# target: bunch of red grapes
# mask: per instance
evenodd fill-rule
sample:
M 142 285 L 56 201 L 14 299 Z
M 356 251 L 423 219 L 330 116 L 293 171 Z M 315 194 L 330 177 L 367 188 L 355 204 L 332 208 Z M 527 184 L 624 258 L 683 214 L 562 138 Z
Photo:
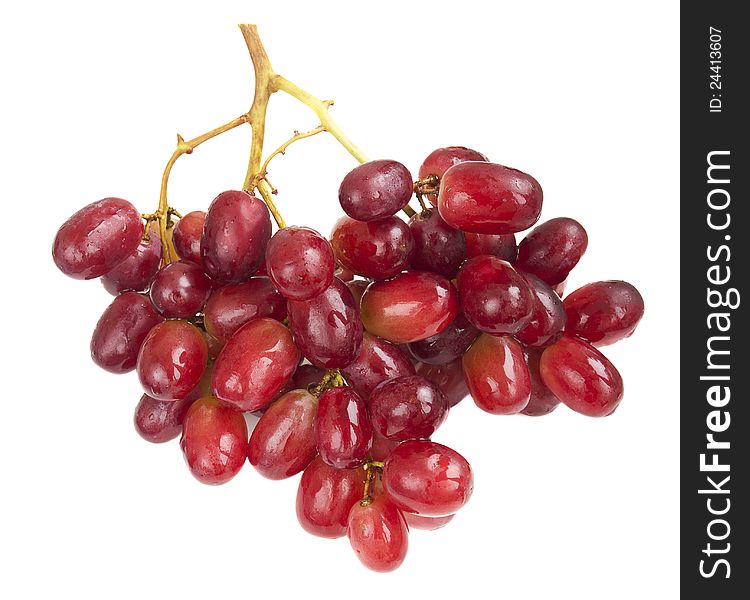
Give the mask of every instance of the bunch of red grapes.
M 536 225 L 542 206 L 542 188 L 532 176 L 488 161 L 482 154 L 461 146 L 437 149 L 422 163 L 416 183 L 405 166 L 393 160 L 368 161 L 346 175 L 338 192 L 344 213 L 334 226 L 329 240 L 311 228 L 290 225 L 273 233 L 269 213 L 264 201 L 245 191 L 223 191 L 205 212 L 189 212 L 167 231 L 180 260 L 169 262 L 157 229 L 144 225 L 144 217 L 127 201 L 111 197 L 86 206 L 61 226 L 53 245 L 53 258 L 63 273 L 78 279 L 98 278 L 115 298 L 99 320 L 90 343 L 93 362 L 114 374 L 136 370 L 145 392 L 135 410 L 135 428 L 148 442 L 163 442 L 178 437 L 189 470 L 202 483 L 221 484 L 231 480 L 248 460 L 267 479 L 284 479 L 302 472 L 296 503 L 299 523 L 312 534 L 333 539 L 347 535 L 358 558 L 369 568 L 386 572 L 400 566 L 406 554 L 409 528 L 434 529 L 447 524 L 472 495 L 473 474 L 464 456 L 431 439 L 454 405 L 470 394 L 478 408 L 493 414 L 547 415 L 561 403 L 585 416 L 609 416 L 622 400 L 624 382 L 613 364 L 596 348 L 630 336 L 643 314 L 643 298 L 633 286 L 623 281 L 592 282 L 561 299 L 566 279 L 587 248 L 587 233 L 573 218 L 555 218 L 536 227 L 517 245 L 514 234 Z M 416 192 L 424 209 L 406 222 L 397 216 Z M 248 412 L 258 418 L 250 436 L 245 416 Z

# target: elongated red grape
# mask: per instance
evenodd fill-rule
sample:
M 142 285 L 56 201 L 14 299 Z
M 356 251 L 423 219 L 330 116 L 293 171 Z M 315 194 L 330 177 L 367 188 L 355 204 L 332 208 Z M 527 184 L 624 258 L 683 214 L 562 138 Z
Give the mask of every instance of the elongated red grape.
M 202 483 L 216 485 L 225 483 L 234 477 L 244 465 L 246 459 L 248 434 L 245 420 L 241 412 L 221 405 L 217 399 L 211 396 L 206 396 L 193 403 L 185 416 L 180 444 L 187 464 L 192 474 Z
M 394 378 L 380 384 L 372 392 L 368 401 L 369 412 L 373 427 L 379 434 L 389 439 L 404 440 L 415 438 L 429 438 L 447 417 L 449 407 L 447 399 L 438 386 L 418 374 Z
M 168 318 L 189 318 L 201 311 L 211 292 L 212 283 L 198 264 L 188 261 L 179 261 L 165 265 L 155 276 L 150 287 L 150 298 L 159 313 Z
M 315 432 L 315 417 L 317 406 L 317 399 L 305 389 L 297 389 L 288 392 L 272 403 L 266 410 L 258 422 L 250 437 L 247 456 L 249 461 L 264 477 L 275 480 L 287 478 L 302 471 L 317 454 Z
M 349 513 L 354 505 L 362 499 L 365 472 L 362 468 L 350 469 L 337 469 L 325 463 L 320 457 L 316 457 L 305 469 L 300 480 L 296 500 L 296 510 L 298 521 L 307 532 L 317 536 L 331 539 L 342 537 L 346 534 Z
M 465 232 L 466 253 L 469 258 L 484 255 L 492 255 L 502 260 L 512 263 L 516 260 L 518 253 L 518 248 L 514 234 L 488 234 Z
M 404 512 L 403 515 L 410 529 L 415 529 L 432 531 L 443 527 L 453 519 L 455 515 L 449 515 L 441 517 L 427 517 L 420 515 Z
M 60 227 L 54 239 L 52 253 L 54 262 L 63 273 L 75 279 L 92 279 L 106 274 L 134 253 L 142 238 L 144 227 L 141 215 L 130 202 L 117 198 L 106 198 L 97 202 L 91 203 L 74 214 Z
M 148 230 L 147 239 L 141 241 L 134 252 L 114 268 L 100 278 L 105 289 L 114 296 L 126 291 L 145 291 L 148 287 L 151 280 L 158 270 L 161 260 L 162 245 L 157 230 L 153 226 Z
M 409 225 L 414 241 L 414 252 L 411 262 L 411 267 L 416 270 L 435 272 L 448 278 L 454 277 L 466 256 L 466 243 L 463 232 L 446 224 L 436 210 L 428 210 L 410 217 Z
M 294 389 L 308 389 L 310 385 L 315 385 L 319 384 L 326 373 L 326 370 L 311 364 L 303 364 L 298 366 L 298 367 L 294 374 L 293 379 Z
M 408 202 L 413 192 L 412 177 L 407 168 L 399 162 L 391 160 L 374 160 L 358 166 L 345 176 L 339 188 L 339 201 L 346 214 L 359 221 L 372 221 L 393 215 L 403 208 Z
M 173 229 L 172 239 L 174 247 L 181 259 L 201 264 L 201 239 L 207 213 L 203 211 L 192 211 L 179 219 Z
M 515 334 L 516 338 L 526 346 L 537 347 L 545 346 L 555 342 L 563 335 L 567 317 L 562 301 L 549 285 L 534 275 L 526 274 L 525 277 L 534 295 L 534 305 L 531 319 L 525 327 Z
M 358 309 L 351 292 L 344 283 L 334 277 L 331 285 L 323 293 L 308 301 L 288 301 L 289 326 L 294 335 L 294 340 L 301 352 L 312 364 L 327 369 L 344 367 L 351 363 L 358 355 L 362 341 L 363 328 Z
M 427 440 L 409 440 L 396 447 L 385 462 L 383 469 L 383 485 L 390 499 L 400 508 L 405 511 L 425 516 L 440 517 L 453 514 L 469 500 L 473 490 L 473 475 L 470 465 L 463 456 L 446 446 Z
M 490 234 L 507 234 L 522 231 L 534 225 L 541 213 L 543 196 L 542 189 L 537 181 L 529 175 L 520 171 L 500 165 L 486 162 L 464 162 L 449 168 L 441 179 L 438 206 L 441 217 L 451 226 L 470 232 Z
M 224 405 L 243 411 L 255 411 L 264 407 L 275 398 L 277 394 L 294 373 L 300 360 L 300 354 L 288 329 L 277 321 L 267 318 L 260 318 L 247 322 L 230 338 L 218 356 L 214 365 L 212 380 L 213 393 Z
M 583 255 L 587 247 L 588 240 L 586 231 L 578 222 L 570 218 L 561 217 L 552 219 L 539 225 L 524 238 L 519 245 L 516 267 L 525 272 L 535 275 L 550 285 L 556 285 L 564 281 Z
M 190 393 L 185 399 L 174 401 L 160 401 L 143 394 L 136 408 L 134 416 L 134 425 L 139 435 L 146 440 L 153 443 L 164 443 L 179 436 L 182 430 L 182 424 L 189 408 L 195 400 Z
M 476 327 L 482 331 L 497 335 L 515 334 L 525 327 L 531 319 L 534 307 L 534 295 L 527 281 L 508 263 L 493 256 L 485 255 L 470 259 L 462 266 L 458 276 L 458 285 L 462 308 L 467 319 Z
M 421 362 L 431 364 L 446 364 L 460 358 L 480 333 L 466 318 L 463 313 L 459 313 L 446 329 L 434 336 L 408 344 L 409 351 L 415 359 Z
M 356 274 L 373 279 L 383 279 L 394 276 L 404 270 L 410 263 L 414 250 L 414 240 L 408 225 L 398 217 L 392 216 L 369 222 L 358 221 L 347 216 L 343 216 L 334 225 L 331 235 L 331 244 L 339 263 Z
M 359 307 L 364 292 L 370 283 L 370 280 L 365 280 L 359 279 L 346 282 L 347 287 L 349 288 L 352 293 L 356 306 Z
M 349 515 L 347 533 L 351 546 L 362 564 L 373 571 L 388 572 L 397 568 L 402 564 L 408 549 L 408 527 L 400 510 L 384 495 L 375 497 L 370 503 L 355 503 Z
M 460 358 L 452 362 L 444 365 L 435 365 L 424 363 L 418 363 L 416 367 L 416 372 L 420 375 L 431 381 L 440 387 L 447 399 L 450 406 L 454 406 L 469 395 L 469 391 L 464 379 L 462 361 Z
M 631 336 L 644 314 L 644 302 L 642 296 L 635 287 L 624 281 L 601 281 L 588 284 L 569 294 L 565 299 L 563 304 L 568 317 L 567 331 L 584 339 L 596 346 L 605 346 Z
M 611 362 L 600 352 L 586 341 L 566 335 L 553 345 L 547 347 L 542 354 L 540 361 L 540 372 L 542 380 L 552 393 L 562 402 L 575 411 L 588 416 L 599 417 L 611 414 L 617 407 L 622 399 L 624 387 L 620 374 Z
M 539 370 L 539 366 L 542 350 L 530 348 L 526 353 L 526 362 L 529 374 L 531 385 L 531 395 L 528 403 L 521 413 L 528 416 L 542 416 L 551 413 L 560 404 L 560 400 L 552 393 L 542 380 Z
M 207 332 L 221 343 L 225 343 L 239 328 L 252 319 L 268 317 L 280 321 L 286 317 L 287 312 L 285 300 L 275 288 L 268 277 L 254 277 L 242 283 L 225 285 L 219 288 L 211 294 L 204 308 L 204 322 Z
M 284 297 L 294 300 L 309 300 L 320 294 L 330 286 L 334 275 L 335 262 L 333 251 L 329 242 L 316 231 L 307 227 L 288 226 L 276 232 L 269 242 L 266 252 L 266 269 L 275 286 Z
M 351 468 L 362 464 L 368 456 L 372 443 L 372 428 L 364 401 L 354 390 L 348 387 L 337 387 L 326 390 L 319 398 L 315 425 L 318 450 L 322 459 L 328 464 L 336 468 Z
M 133 292 L 125 292 L 114 299 L 102 315 L 93 333 L 90 345 L 91 357 L 98 366 L 113 373 L 123 373 L 131 371 L 135 368 L 139 350 L 150 330 L 163 320 L 157 313 L 146 296 Z
M 200 381 L 206 367 L 208 358 L 207 344 L 201 331 L 187 321 L 169 320 L 157 325 L 151 329 L 141 347 L 137 361 L 137 372 L 145 392 L 154 399 L 167 401 L 184 398 Z
M 248 279 L 257 271 L 264 258 L 266 248 L 271 235 L 271 225 L 269 212 L 264 203 L 256 197 L 243 191 L 225 191 L 215 198 L 211 204 L 205 219 L 201 243 L 201 257 L 204 270 L 217 283 L 238 283 Z
M 360 351 L 355 360 L 341 371 L 349 384 L 362 398 L 367 399 L 374 388 L 383 381 L 404 375 L 411 375 L 415 373 L 413 364 L 401 349 L 387 341 L 365 332 Z
M 441 179 L 447 169 L 456 164 L 469 161 L 487 161 L 487 159 L 483 154 L 471 149 L 459 146 L 451 146 L 449 147 L 439 148 L 430 153 L 421 165 L 419 172 L 419 179 L 425 179 L 430 175 L 434 175 Z M 437 207 L 437 194 L 430 194 L 426 196 L 433 205 Z
M 453 321 L 459 311 L 458 293 L 450 281 L 437 274 L 427 272 L 411 271 L 398 276 L 391 280 L 375 282 L 367 288 L 361 302 L 361 313 L 364 326 L 370 333 L 396 343 L 412 342 L 428 338 L 441 332 Z
M 462 359 L 465 380 L 474 401 L 482 409 L 493 414 L 512 414 L 520 412 L 528 404 L 531 392 L 531 383 L 522 348 L 519 343 L 509 336 L 499 337 L 483 334 L 474 343 Z

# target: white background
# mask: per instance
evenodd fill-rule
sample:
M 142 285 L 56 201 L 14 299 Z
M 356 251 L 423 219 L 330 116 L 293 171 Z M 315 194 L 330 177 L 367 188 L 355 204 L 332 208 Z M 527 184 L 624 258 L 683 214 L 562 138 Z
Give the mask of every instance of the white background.
M 678 2 L 460 2 L 294 3 L 269 1 L 190 4 L 186 2 L 111 3 L 49 2 L 5 3 L 0 20 L 2 199 L 5 217 L 2 309 L 4 394 L 0 422 L 3 491 L 0 497 L 0 595 L 4 598 L 306 598 L 405 597 L 448 598 L 677 598 L 678 552 L 678 16 Z M 405 565 L 390 575 L 372 574 L 359 565 L 346 540 L 328 541 L 309 536 L 298 526 L 293 508 L 297 481 L 267 482 L 247 465 L 230 484 L 216 488 L 200 485 L 187 472 L 176 441 L 158 447 L 145 442 L 132 430 L 132 411 L 141 393 L 135 375 L 117 377 L 99 370 L 87 357 L 91 330 L 111 298 L 96 281 L 84 283 L 65 278 L 53 266 L 49 251 L 56 228 L 80 206 L 110 194 L 130 199 L 144 212 L 155 209 L 161 172 L 179 132 L 192 137 L 245 112 L 252 98 L 251 66 L 236 22 L 257 22 L 275 69 L 318 96 L 336 98 L 333 116 L 370 157 L 399 159 L 416 172 L 423 157 L 435 147 L 458 144 L 476 148 L 496 161 L 534 174 L 546 191 L 544 218 L 565 215 L 579 219 L 589 229 L 589 251 L 571 277 L 571 290 L 591 280 L 622 278 L 641 289 L 648 311 L 634 337 L 606 350 L 626 379 L 626 396 L 618 412 L 606 419 L 589 419 L 562 408 L 546 418 L 496 417 L 464 401 L 434 438 L 463 452 L 475 469 L 475 496 L 443 531 L 413 533 Z M 299 143 L 271 166 L 286 220 L 328 230 L 340 211 L 335 195 L 340 180 L 355 163 L 331 138 L 320 136 Z M 249 127 L 209 142 L 176 164 L 170 188 L 171 204 L 183 212 L 206 208 L 216 193 L 242 184 L 249 145 Z M 279 94 L 271 100 L 267 148 L 317 123 L 308 109 Z

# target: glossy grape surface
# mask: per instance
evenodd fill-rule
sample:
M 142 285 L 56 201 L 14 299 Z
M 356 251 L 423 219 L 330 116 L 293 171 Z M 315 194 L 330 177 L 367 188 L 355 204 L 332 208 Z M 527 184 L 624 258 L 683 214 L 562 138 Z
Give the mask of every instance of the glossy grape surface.
M 349 288 L 352 293 L 356 306 L 359 307 L 364 292 L 370 283 L 370 280 L 365 280 L 359 279 L 346 282 L 347 287 Z
M 447 169 L 456 164 L 469 161 L 487 161 L 487 159 L 483 154 L 471 149 L 459 146 L 451 146 L 449 147 L 439 148 L 430 153 L 423 162 L 419 170 L 419 179 L 425 179 L 430 175 L 434 175 L 441 179 Z M 426 196 L 433 205 L 437 205 L 437 194 L 430 194 Z
M 148 232 L 148 238 L 140 242 L 134 252 L 114 268 L 100 278 L 105 289 L 110 293 L 115 296 L 125 291 L 145 291 L 148 287 L 151 280 L 158 270 L 161 261 L 162 245 L 155 227 L 151 227 Z
M 272 403 L 265 411 L 252 432 L 248 446 L 248 460 L 264 477 L 274 480 L 288 478 L 302 471 L 317 454 L 315 432 L 315 417 L 317 406 L 317 399 L 305 389 L 297 389 L 288 392 Z
M 480 330 L 496 335 L 515 334 L 528 324 L 532 316 L 534 305 L 534 295 L 526 279 L 508 263 L 493 256 L 485 255 L 470 259 L 462 266 L 458 276 L 458 285 L 463 311 L 469 321 Z
M 212 377 L 212 387 L 214 395 L 225 405 L 241 411 L 255 411 L 264 407 L 275 398 L 278 393 L 293 375 L 300 361 L 300 354 L 288 329 L 276 320 L 265 318 L 260 318 L 247 322 L 232 336 L 221 351 L 215 362 Z
M 440 387 L 447 399 L 450 406 L 454 406 L 469 395 L 469 391 L 464 379 L 462 361 L 460 358 L 452 362 L 444 365 L 435 365 L 424 363 L 418 363 L 416 366 L 416 372 L 420 375 L 431 381 Z
M 372 221 L 393 215 L 404 207 L 408 202 L 413 192 L 411 175 L 406 167 L 397 161 L 389 160 L 374 160 L 358 166 L 345 176 L 339 188 L 339 201 L 345 213 L 354 219 L 361 221 Z
M 264 203 L 256 197 L 243 191 L 225 191 L 213 200 L 206 215 L 201 244 L 201 257 L 204 270 L 217 283 L 238 283 L 248 279 L 256 272 L 263 261 L 267 244 L 271 235 L 271 225 L 269 212 Z
M 362 499 L 365 472 L 362 468 L 350 469 L 337 469 L 325 463 L 320 457 L 316 457 L 305 469 L 300 480 L 296 500 L 296 510 L 298 521 L 307 532 L 320 537 L 329 538 L 338 538 L 346 535 L 349 514 L 354 504 Z
M 463 232 L 446 224 L 440 216 L 437 210 L 429 210 L 424 212 L 416 214 L 410 219 L 409 224 L 414 241 L 414 252 L 411 262 L 411 267 L 416 270 L 435 272 L 449 279 L 455 276 L 460 266 L 466 257 L 466 243 Z
M 221 343 L 225 343 L 239 328 L 252 319 L 266 317 L 281 321 L 287 316 L 286 301 L 275 288 L 268 277 L 253 277 L 243 283 L 226 285 L 219 288 L 211 294 L 204 308 L 204 322 L 207 332 Z
M 294 335 L 294 340 L 301 352 L 312 364 L 327 369 L 344 367 L 351 363 L 359 353 L 362 340 L 363 328 L 358 309 L 351 292 L 345 284 L 334 277 L 331 285 L 323 293 L 308 301 L 288 301 L 289 326 Z
M 588 240 L 586 231 L 578 222 L 572 219 L 563 217 L 551 219 L 539 225 L 524 238 L 519 245 L 516 267 L 525 272 L 535 275 L 550 285 L 556 285 L 564 281 L 583 255 L 587 247 Z
M 433 336 L 442 331 L 453 321 L 459 311 L 458 293 L 450 281 L 439 275 L 427 272 L 411 271 L 398 276 L 390 280 L 375 282 L 367 288 L 361 302 L 361 313 L 364 326 L 370 333 L 396 343 L 404 343 L 417 341 Z
M 449 515 L 441 517 L 427 517 L 420 515 L 404 512 L 403 515 L 410 529 L 415 529 L 432 531 L 443 527 L 453 519 L 455 515 Z
M 635 287 L 624 281 L 601 281 L 588 284 L 570 293 L 564 300 L 564 307 L 568 316 L 567 331 L 588 341 L 597 346 L 605 346 L 631 336 L 644 314 L 644 302 L 642 296 Z
M 178 254 L 181 259 L 201 264 L 201 240 L 207 213 L 203 211 L 193 211 L 180 218 L 174 227 L 172 237 L 173 244 Z
M 520 171 L 500 165 L 486 162 L 465 162 L 455 165 L 446 171 L 440 183 L 438 206 L 441 217 L 450 225 L 468 232 L 492 234 L 507 234 L 522 231 L 532 226 L 539 218 L 542 207 L 543 194 L 539 183 L 531 176 Z
M 92 335 L 90 346 L 91 356 L 94 362 L 103 369 L 115 373 L 123 373 L 131 371 L 135 368 L 139 351 L 150 330 L 163 320 L 157 313 L 146 296 L 133 292 L 125 292 L 114 299 L 101 316 Z
M 383 279 L 394 276 L 404 270 L 410 263 L 414 250 L 414 240 L 409 226 L 400 218 L 392 216 L 368 222 L 358 221 L 344 215 L 334 225 L 331 235 L 331 242 L 338 262 L 347 269 L 361 276 L 373 279 Z
M 404 511 L 427 516 L 440 517 L 453 514 L 469 500 L 473 490 L 473 475 L 470 465 L 463 456 L 446 446 L 427 440 L 411 440 L 402 443 L 394 449 L 386 461 L 383 470 L 383 484 L 388 495 L 393 502 Z
M 142 238 L 144 226 L 140 213 L 130 202 L 117 198 L 106 198 L 97 202 L 91 203 L 74 214 L 60 227 L 54 239 L 52 253 L 54 262 L 63 273 L 75 279 L 92 279 L 106 274 L 134 253 Z
M 522 330 L 515 334 L 516 338 L 526 346 L 537 347 L 545 346 L 555 342 L 561 337 L 564 331 L 567 317 L 562 301 L 549 285 L 534 275 L 526 274 L 525 277 L 534 295 L 534 305 L 531 319 Z
M 194 402 L 190 407 L 184 420 L 180 445 L 191 473 L 202 483 L 216 485 L 225 483 L 234 477 L 244 465 L 246 459 L 248 434 L 245 420 L 241 412 L 221 405 L 215 397 L 207 396 Z
M 493 414 L 512 414 L 520 412 L 528 404 L 531 392 L 531 383 L 522 348 L 519 343 L 509 336 L 499 337 L 483 334 L 475 342 L 463 358 L 464 378 L 474 401 L 482 409 Z
M 362 464 L 367 457 L 372 444 L 372 428 L 364 401 L 354 390 L 348 387 L 337 387 L 326 390 L 319 398 L 315 425 L 318 450 L 322 459 L 328 464 L 336 468 L 351 468 Z
M 527 349 L 526 356 L 526 362 L 531 383 L 531 395 L 528 403 L 521 413 L 528 416 L 542 416 L 550 413 L 560 404 L 560 400 L 549 390 L 542 380 L 539 370 L 542 349 Z
M 276 232 L 269 242 L 266 252 L 266 270 L 274 285 L 284 297 L 294 300 L 309 300 L 325 291 L 331 284 L 334 274 L 335 263 L 333 251 L 328 241 L 316 231 L 308 227 L 288 226 Z
M 466 318 L 463 313 L 459 313 L 446 329 L 432 337 L 409 344 L 408 348 L 413 357 L 420 362 L 431 364 L 446 364 L 460 358 L 480 333 Z
M 386 496 L 382 495 L 374 498 L 371 503 L 364 506 L 360 503 L 355 503 L 349 515 L 347 533 L 351 546 L 362 564 L 375 572 L 388 572 L 397 568 L 402 564 L 408 549 L 408 527 L 400 510 L 388 500 Z
M 363 399 L 367 399 L 374 388 L 383 381 L 404 375 L 411 375 L 415 373 L 413 364 L 401 349 L 387 341 L 365 332 L 359 354 L 353 362 L 343 369 L 342 373 L 349 384 Z
M 368 401 L 369 412 L 373 427 L 379 434 L 387 438 L 401 441 L 416 438 L 429 438 L 446 419 L 449 407 L 447 399 L 439 387 L 422 376 L 413 375 L 394 378 L 380 384 L 372 392 Z
M 202 310 L 212 290 L 212 282 L 205 274 L 200 265 L 189 261 L 179 261 L 168 264 L 157 272 L 152 282 L 149 295 L 153 304 L 160 314 L 168 318 L 190 318 Z
M 189 408 L 196 399 L 190 393 L 185 399 L 174 401 L 162 401 L 156 400 L 147 395 L 143 394 L 136 408 L 134 416 L 134 426 L 139 435 L 144 439 L 153 443 L 164 443 L 179 436 L 182 430 L 182 424 Z
M 518 248 L 514 234 L 485 234 L 468 232 L 464 234 L 465 236 L 466 250 L 467 257 L 472 258 L 476 256 L 487 255 L 492 255 L 502 260 L 512 263 L 516 260 L 518 253 Z
M 540 360 L 540 372 L 542 380 L 552 393 L 571 409 L 587 416 L 599 417 L 611 414 L 617 407 L 622 399 L 624 387 L 620 374 L 611 362 L 595 348 L 583 340 L 566 335 L 557 342 L 544 350 Z

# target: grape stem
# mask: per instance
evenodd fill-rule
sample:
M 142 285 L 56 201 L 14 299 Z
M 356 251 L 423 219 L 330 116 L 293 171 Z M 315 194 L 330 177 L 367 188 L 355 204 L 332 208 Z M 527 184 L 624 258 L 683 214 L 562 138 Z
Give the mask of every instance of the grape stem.
M 345 385 L 343 377 L 338 369 L 330 369 L 323 376 L 319 384 L 313 386 L 310 390 L 314 396 L 319 397 L 325 391 L 334 387 L 341 387 Z

